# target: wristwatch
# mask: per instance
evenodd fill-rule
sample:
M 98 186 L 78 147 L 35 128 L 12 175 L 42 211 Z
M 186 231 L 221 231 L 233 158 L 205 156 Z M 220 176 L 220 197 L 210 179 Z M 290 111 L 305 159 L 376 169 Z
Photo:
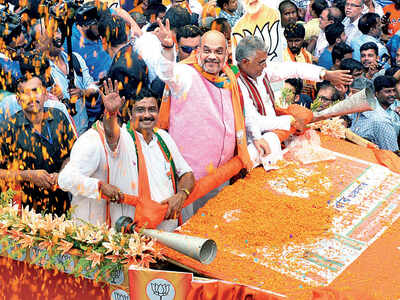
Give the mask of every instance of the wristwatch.
M 326 69 L 322 69 L 319 74 L 319 77 L 321 81 L 324 81 L 326 79 L 326 75 L 327 73 Z

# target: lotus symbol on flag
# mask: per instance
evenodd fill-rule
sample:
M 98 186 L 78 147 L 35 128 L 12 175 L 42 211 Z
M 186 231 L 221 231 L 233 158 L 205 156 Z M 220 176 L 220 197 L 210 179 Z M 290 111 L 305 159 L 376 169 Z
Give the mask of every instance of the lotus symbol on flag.
M 157 279 L 153 279 L 147 286 L 146 291 L 148 297 L 152 300 L 173 300 L 175 296 L 175 291 L 173 285 L 168 281 L 164 279 L 158 278 Z
M 167 296 L 169 293 L 170 289 L 170 285 L 168 284 L 163 284 L 151 283 L 151 288 L 153 293 L 161 298 L 159 299 L 162 300 L 162 297 Z
M 279 19 L 270 26 L 269 22 L 265 23 L 261 29 L 257 24 L 253 32 L 245 29 L 243 30 L 243 34 L 237 33 L 232 33 L 238 44 L 241 39 L 247 36 L 256 36 L 264 41 L 268 50 L 268 61 L 271 61 L 279 55 L 276 53 L 278 46 L 280 37 L 279 36 Z

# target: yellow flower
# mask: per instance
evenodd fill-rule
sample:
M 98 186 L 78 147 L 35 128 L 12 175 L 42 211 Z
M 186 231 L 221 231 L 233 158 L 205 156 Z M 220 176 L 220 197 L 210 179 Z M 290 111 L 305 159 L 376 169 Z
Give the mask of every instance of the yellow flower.
M 115 255 L 119 255 L 121 248 L 120 246 L 113 242 L 103 242 L 102 245 L 108 250 L 105 253 L 107 254 L 111 252 Z
M 102 258 L 102 254 L 101 254 L 97 252 L 93 251 L 86 257 L 86 259 L 92 261 L 92 268 L 94 268 L 98 265 L 100 265 Z
M 86 239 L 86 242 L 90 244 L 94 244 L 99 242 L 103 240 L 104 236 L 103 237 L 103 232 L 99 231 L 90 231 Z
M 84 227 L 86 226 L 79 226 L 81 227 L 77 227 L 75 232 L 75 236 L 72 237 L 76 240 L 82 241 L 86 241 L 87 232 L 87 228 Z
M 68 242 L 64 240 L 61 240 L 59 244 L 59 247 L 57 249 L 58 251 L 62 251 L 62 255 L 63 254 L 67 253 L 72 247 L 73 245 L 73 243 Z

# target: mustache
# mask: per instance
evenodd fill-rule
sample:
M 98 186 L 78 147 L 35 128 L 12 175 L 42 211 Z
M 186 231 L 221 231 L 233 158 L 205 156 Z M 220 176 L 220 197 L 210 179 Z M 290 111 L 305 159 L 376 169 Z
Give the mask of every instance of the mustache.
M 153 121 L 156 119 L 154 117 L 151 117 L 147 118 L 140 118 L 139 121 Z
M 221 62 L 217 59 L 207 59 L 203 62 L 206 63 L 219 63 Z

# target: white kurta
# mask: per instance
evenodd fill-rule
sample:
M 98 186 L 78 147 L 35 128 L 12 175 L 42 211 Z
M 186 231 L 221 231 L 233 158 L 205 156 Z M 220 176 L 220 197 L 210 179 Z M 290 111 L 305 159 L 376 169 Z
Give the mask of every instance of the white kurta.
M 107 182 L 107 168 L 104 147 L 96 130 L 90 129 L 76 141 L 71 152 L 70 161 L 60 173 L 58 181 L 61 188 L 73 194 L 72 206 L 76 206 L 73 216 L 94 224 L 105 222 L 106 214 L 106 201 L 99 200 L 98 181 Z M 138 180 L 137 157 L 133 140 L 125 126 L 120 129 L 120 139 L 116 149 L 113 153 L 106 142 L 106 147 L 109 163 L 110 179 L 109 183 L 118 187 L 123 193 L 138 196 Z M 146 165 L 152 200 L 161 202 L 174 194 L 172 181 L 168 174 L 170 170 L 170 165 L 165 159 L 155 135 L 148 145 L 140 134 L 138 132 Z M 175 143 L 166 131 L 160 130 L 158 132 L 165 142 L 175 163 L 178 177 L 192 170 L 182 157 Z M 131 206 L 122 204 L 111 203 L 110 208 L 112 225 L 122 215 L 133 217 L 135 209 Z M 160 224 L 159 229 L 170 230 L 177 226 L 177 220 L 167 220 Z
M 300 78 L 304 80 L 308 80 L 320 82 L 320 73 L 323 68 L 315 65 L 304 63 L 293 62 L 275 63 L 269 62 L 264 70 L 262 75 L 257 78 L 257 80 L 250 79 L 256 87 L 263 101 L 266 112 L 266 116 L 261 115 L 257 110 L 249 93 L 240 76 L 238 82 L 243 96 L 244 102 L 245 120 L 248 139 L 249 143 L 262 137 L 268 142 L 272 152 L 281 150 L 278 136 L 270 131 L 278 129 L 285 130 L 290 130 L 290 116 L 286 115 L 277 117 L 272 102 L 262 81 L 266 74 L 271 83 L 284 80 L 290 78 Z M 251 143 L 248 148 L 252 160 L 256 161 L 257 152 L 253 152 L 254 148 Z

